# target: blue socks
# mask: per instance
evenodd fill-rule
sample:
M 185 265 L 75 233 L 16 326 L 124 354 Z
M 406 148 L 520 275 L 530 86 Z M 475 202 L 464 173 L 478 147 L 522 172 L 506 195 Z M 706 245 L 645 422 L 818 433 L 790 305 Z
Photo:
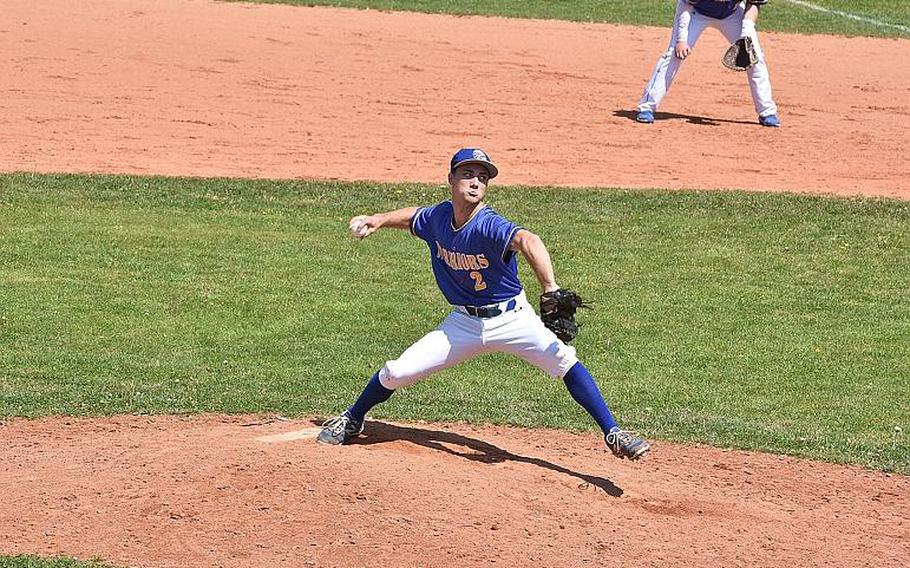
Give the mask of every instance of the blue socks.
M 395 391 L 386 388 L 379 382 L 379 373 L 377 372 L 372 377 L 357 400 L 347 411 L 348 415 L 352 418 L 358 421 L 363 421 L 367 412 L 375 406 L 389 399 Z
M 563 379 L 573 399 L 585 409 L 594 419 L 601 428 L 605 434 L 618 427 L 616 422 L 591 375 L 581 362 L 577 362 L 568 372 Z
M 618 427 L 616 422 L 591 375 L 581 362 L 577 362 L 562 379 L 574 400 L 590 414 L 605 433 L 609 432 L 613 429 Z M 347 411 L 348 416 L 358 421 L 363 421 L 367 412 L 375 406 L 389 399 L 395 391 L 384 387 L 379 380 L 379 372 L 373 375 L 357 400 Z

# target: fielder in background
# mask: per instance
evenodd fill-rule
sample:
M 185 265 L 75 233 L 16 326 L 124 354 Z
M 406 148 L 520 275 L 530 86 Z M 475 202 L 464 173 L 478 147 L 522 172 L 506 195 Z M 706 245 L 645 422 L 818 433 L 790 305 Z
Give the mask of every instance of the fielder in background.
M 769 0 L 678 0 L 669 47 L 659 59 L 637 108 L 636 121 L 643 123 L 654 123 L 655 111 L 668 91 L 683 61 L 690 53 L 703 31 L 709 26 L 718 29 L 732 45 L 742 38 L 749 37 L 755 50 L 756 62 L 746 72 L 755 109 L 760 125 L 770 127 L 779 127 L 778 110 L 772 96 L 769 74 L 764 55 L 759 44 L 755 27 L 760 5 L 765 4 Z
M 448 177 L 452 198 L 428 207 L 411 207 L 374 215 L 353 217 L 350 221 L 352 236 L 366 238 L 382 227 L 408 230 L 428 245 L 436 283 L 453 310 L 442 323 L 404 351 L 397 359 L 388 361 L 371 378 L 355 403 L 341 414 L 325 422 L 317 440 L 327 444 L 343 444 L 363 431 L 365 416 L 370 409 L 389 398 L 397 389 L 408 386 L 436 372 L 485 353 L 506 352 L 520 357 L 552 376 L 561 378 L 572 396 L 594 419 L 603 431 L 607 445 L 615 456 L 635 460 L 651 449 L 647 441 L 619 428 L 592 377 L 576 356 L 576 350 L 558 338 L 537 315 L 527 299 L 518 275 L 516 253 L 521 253 L 535 274 L 544 292 L 541 296 L 542 306 L 551 303 L 553 296 L 580 299 L 568 290 L 560 289 L 556 282 L 549 253 L 537 235 L 505 219 L 484 202 L 489 181 L 497 176 L 498 170 L 487 155 L 479 149 L 467 148 L 458 151 L 451 160 Z

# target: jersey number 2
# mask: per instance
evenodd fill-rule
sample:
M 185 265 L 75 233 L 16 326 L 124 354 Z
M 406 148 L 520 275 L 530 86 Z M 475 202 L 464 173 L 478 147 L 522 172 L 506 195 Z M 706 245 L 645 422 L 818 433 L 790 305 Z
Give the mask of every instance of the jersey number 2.
M 478 271 L 473 271 L 468 275 L 475 281 L 474 287 L 475 291 L 480 291 L 486 289 L 487 285 L 483 280 L 482 274 Z

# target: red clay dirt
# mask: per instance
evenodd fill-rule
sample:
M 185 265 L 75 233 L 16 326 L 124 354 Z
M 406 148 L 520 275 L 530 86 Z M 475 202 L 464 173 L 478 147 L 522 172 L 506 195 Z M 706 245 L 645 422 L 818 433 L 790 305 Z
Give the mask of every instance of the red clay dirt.
M 186 1 L 4 0 L 0 19 L 0 171 L 79 172 L 443 182 L 447 158 L 457 146 L 476 144 L 488 149 L 502 168 L 502 184 L 738 189 L 909 197 L 910 67 L 906 41 L 763 34 L 784 127 L 776 131 L 756 126 L 744 78 L 721 69 L 722 40 L 708 32 L 651 127 L 634 123 L 630 114 L 668 34 L 666 29 Z M 313 423 L 254 417 L 124 417 L 106 419 L 10 420 L 0 426 L 0 554 L 63 554 L 137 567 L 579 566 L 905 566 L 910 554 L 910 478 L 866 470 L 754 453 L 658 442 L 646 462 L 631 464 L 606 455 L 599 435 L 459 425 L 370 423 L 367 437 L 348 447 L 330 448 L 313 443 Z
M 0 518 L 0 552 L 100 556 L 120 566 L 165 567 L 361 567 L 526 566 L 575 567 L 608 565 L 718 567 L 905 566 L 910 550 L 910 479 L 901 476 L 762 454 L 656 442 L 652 456 L 638 464 L 619 460 L 606 453 L 599 435 L 498 427 L 370 422 L 364 438 L 349 446 L 331 447 L 315 444 L 313 422 L 269 420 L 265 417 L 128 417 L 97 420 L 56 418 L 10 421 L 0 429 L 0 487 L 5 505 Z
M 3 0 L 0 27 L 0 171 L 79 172 L 443 182 L 448 158 L 458 145 L 481 145 L 502 167 L 501 184 L 691 188 L 737 188 L 910 198 L 910 56 L 910 40 L 763 34 L 783 128 L 776 130 L 758 127 L 744 76 L 719 65 L 725 42 L 711 29 L 704 36 L 650 127 L 633 122 L 632 111 L 669 36 L 668 29 L 591 24 L 193 1 Z

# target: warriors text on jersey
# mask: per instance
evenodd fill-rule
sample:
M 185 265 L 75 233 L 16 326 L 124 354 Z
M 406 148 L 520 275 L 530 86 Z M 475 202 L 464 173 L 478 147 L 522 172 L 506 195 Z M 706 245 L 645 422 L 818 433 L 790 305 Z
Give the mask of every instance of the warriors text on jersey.
M 460 229 L 453 228 L 454 215 L 452 201 L 445 201 L 433 206 L 418 209 L 411 222 L 411 232 L 429 245 L 433 270 L 438 286 L 449 303 L 453 305 L 472 306 L 483 306 L 506 301 L 518 295 L 523 290 L 518 275 L 516 255 L 510 248 L 513 238 L 520 227 L 502 217 L 489 207 L 481 207 Z

